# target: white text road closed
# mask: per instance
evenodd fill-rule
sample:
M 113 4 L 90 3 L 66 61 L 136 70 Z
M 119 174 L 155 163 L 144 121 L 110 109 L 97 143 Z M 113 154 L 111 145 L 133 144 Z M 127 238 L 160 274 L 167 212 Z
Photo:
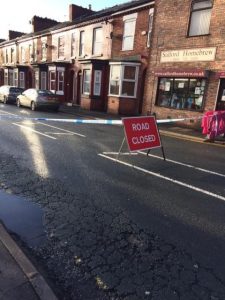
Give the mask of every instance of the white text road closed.
M 146 116 L 148 117 L 141 117 L 123 118 L 122 122 L 123 121 L 125 133 L 127 141 L 130 151 L 133 151 L 149 149 L 154 148 L 161 147 L 161 144 L 158 129 L 156 123 L 155 117 L 151 116 Z

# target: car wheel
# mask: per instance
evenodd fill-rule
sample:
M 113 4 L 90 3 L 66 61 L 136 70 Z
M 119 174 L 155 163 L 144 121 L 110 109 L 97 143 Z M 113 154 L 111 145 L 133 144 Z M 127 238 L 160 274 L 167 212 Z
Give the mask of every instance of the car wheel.
M 3 103 L 6 104 L 7 104 L 7 98 L 8 97 L 4 96 Z
M 36 110 L 36 106 L 34 101 L 32 101 L 31 104 L 31 110 L 34 111 Z
M 20 101 L 18 98 L 16 102 L 18 108 L 19 107 L 21 106 Z

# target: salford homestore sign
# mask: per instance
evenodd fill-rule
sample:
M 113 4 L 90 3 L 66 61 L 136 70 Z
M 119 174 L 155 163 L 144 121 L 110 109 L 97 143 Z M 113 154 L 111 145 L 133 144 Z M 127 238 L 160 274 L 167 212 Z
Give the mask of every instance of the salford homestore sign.
M 138 117 L 124 118 L 122 119 L 124 126 L 125 134 L 130 151 L 144 150 L 154 148 L 161 147 L 161 143 L 159 134 L 155 118 L 154 116 L 148 116 L 144 117 Z

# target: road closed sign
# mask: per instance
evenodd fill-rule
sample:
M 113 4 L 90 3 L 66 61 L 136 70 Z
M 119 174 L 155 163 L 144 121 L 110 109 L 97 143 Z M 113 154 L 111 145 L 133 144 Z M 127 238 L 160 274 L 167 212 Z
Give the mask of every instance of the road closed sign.
M 161 143 L 159 134 L 155 118 L 154 116 L 147 116 L 145 117 L 138 117 L 124 118 L 122 119 L 124 126 L 125 134 L 129 149 L 132 151 L 145 150 L 154 148 L 161 147 Z

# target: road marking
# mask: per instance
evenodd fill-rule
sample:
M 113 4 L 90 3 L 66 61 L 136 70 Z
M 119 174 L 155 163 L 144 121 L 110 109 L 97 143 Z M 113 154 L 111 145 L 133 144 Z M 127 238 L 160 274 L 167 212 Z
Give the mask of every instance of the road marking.
M 8 115 L 19 116 L 16 114 L 7 112 L 3 110 L 0 110 L 1 113 L 2 111 L 3 115 L 1 116 Z
M 192 168 L 196 170 L 211 174 L 216 175 L 222 177 L 224 177 L 225 179 L 225 174 L 220 173 L 213 171 L 198 167 L 188 164 L 183 163 L 178 161 L 176 161 L 169 159 L 166 158 L 166 161 L 169 162 L 180 165 L 190 168 Z M 150 154 L 148 154 L 148 156 L 162 160 L 164 160 L 164 158 L 162 157 Z M 143 155 L 147 155 L 147 154 L 147 153 L 140 151 L 138 152 Z
M 85 135 L 81 134 L 71 131 L 64 129 L 58 127 L 43 123 L 44 122 L 38 122 L 34 124 L 42 124 L 42 125 L 57 129 L 65 132 L 70 133 L 74 135 L 77 135 L 83 137 L 87 137 Z
M 176 161 L 169 159 L 166 158 L 166 161 L 169 162 L 180 165 L 200 171 L 211 174 L 219 176 L 225 178 L 225 174 L 220 173 L 213 171 L 198 167 L 188 164 L 183 163 L 178 161 Z M 128 155 L 129 153 L 130 152 L 125 153 L 111 152 L 103 152 L 103 154 L 108 155 Z M 148 156 L 162 160 L 164 160 L 164 158 L 163 157 L 151 154 L 148 154 Z M 147 156 L 147 153 L 145 152 L 139 151 L 137 152 L 133 152 L 132 155 L 137 155 L 139 153 L 143 155 Z
M 30 127 L 15 123 L 11 123 L 14 125 L 19 127 L 24 128 L 30 131 L 38 134 L 49 138 L 52 139 L 56 140 L 56 138 L 40 132 L 35 130 L 31 128 Z
M 115 162 L 126 166 L 131 168 L 142 172 L 165 180 L 181 186 L 188 188 L 193 190 L 207 195 L 207 196 L 211 196 L 218 199 L 225 201 L 225 197 L 211 192 L 197 187 L 189 184 L 184 183 L 184 182 L 167 177 L 155 172 L 150 171 L 140 167 L 136 166 L 132 164 L 121 161 L 106 155 L 100 153 L 98 155 L 104 158 L 111 160 Z

